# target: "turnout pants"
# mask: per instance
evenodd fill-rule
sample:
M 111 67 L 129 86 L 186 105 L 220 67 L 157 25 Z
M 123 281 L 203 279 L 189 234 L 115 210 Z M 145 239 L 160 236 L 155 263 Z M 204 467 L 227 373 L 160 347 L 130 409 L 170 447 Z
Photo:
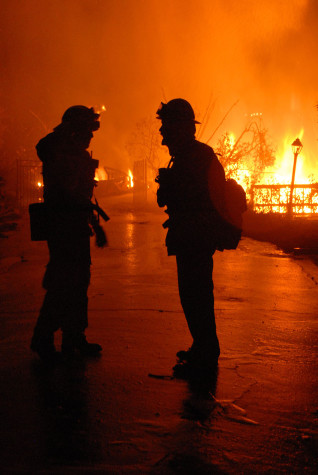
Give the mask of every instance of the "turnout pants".
M 193 341 L 192 350 L 194 350 L 204 362 L 208 362 L 218 357 L 220 352 L 216 329 L 214 309 L 213 282 L 212 278 L 213 264 L 213 260 L 211 252 L 202 252 L 200 253 L 181 253 L 176 255 L 179 292 L 181 303 Z
M 87 292 L 90 280 L 90 239 L 88 227 L 86 222 L 74 222 L 55 227 L 60 232 L 55 232 L 48 240 L 50 258 L 43 281 L 43 287 L 47 290 L 34 332 L 34 340 L 50 339 L 58 328 L 62 330 L 63 334 L 71 336 L 83 333 L 87 326 Z

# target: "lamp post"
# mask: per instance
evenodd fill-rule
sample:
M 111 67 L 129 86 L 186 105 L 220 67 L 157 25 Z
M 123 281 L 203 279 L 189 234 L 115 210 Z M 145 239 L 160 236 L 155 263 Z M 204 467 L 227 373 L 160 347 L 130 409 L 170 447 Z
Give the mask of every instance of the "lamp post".
M 288 210 L 288 214 L 292 217 L 293 211 L 293 202 L 292 204 L 294 186 L 295 176 L 297 158 L 303 147 L 303 146 L 301 142 L 298 137 L 291 145 L 294 156 L 294 160 L 293 167 L 291 184 L 290 193 L 290 197 Z

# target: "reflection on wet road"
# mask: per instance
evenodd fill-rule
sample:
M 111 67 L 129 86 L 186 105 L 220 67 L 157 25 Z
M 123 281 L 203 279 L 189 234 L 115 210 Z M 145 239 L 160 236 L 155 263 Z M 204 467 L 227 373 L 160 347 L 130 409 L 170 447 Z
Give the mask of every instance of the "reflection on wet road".
M 204 429 L 197 426 L 179 425 L 173 417 L 169 420 L 160 411 L 160 420 L 166 423 L 156 432 L 159 441 L 166 430 L 177 442 L 177 447 L 159 466 L 173 460 L 183 444 L 182 454 L 194 452 L 193 435 L 197 442 L 195 463 L 203 462 L 202 453 L 207 453 L 214 461 L 213 470 L 222 469 L 234 473 L 236 469 L 254 464 L 259 472 L 274 469 L 278 472 L 289 466 L 310 470 L 310 451 L 307 446 L 312 444 L 316 436 L 314 428 L 314 399 L 311 400 L 312 410 L 308 412 L 308 394 L 314 394 L 316 381 L 317 332 L 316 321 L 318 306 L 316 283 L 303 271 L 307 263 L 293 260 L 271 245 L 243 239 L 238 250 L 216 254 L 214 271 L 217 323 L 222 349 L 217 386 L 208 397 L 192 390 L 184 399 L 182 420 L 200 419 Z M 158 218 L 132 216 L 126 226 L 125 239 L 119 243 L 120 236 L 116 233 L 110 238 L 125 256 L 118 271 L 119 281 L 125 282 L 119 304 L 125 313 L 138 310 L 141 321 L 136 323 L 147 335 L 147 343 L 152 349 L 147 358 L 151 370 L 157 367 L 159 374 L 170 374 L 175 351 L 190 344 L 180 307 L 177 290 L 174 258 L 168 258 L 163 244 L 165 233 Z M 161 392 L 170 383 L 169 402 L 164 401 L 168 413 L 177 402 L 174 383 L 156 382 L 146 384 Z M 146 315 L 142 318 L 143 309 L 154 313 L 150 323 Z M 144 362 L 140 365 L 147 371 L 149 367 Z M 249 456 L 246 447 L 255 455 Z M 156 354 L 160 359 L 155 362 Z
M 0 353 L 5 384 L 0 401 L 5 415 L 0 433 L 3 444 L 2 467 L 17 469 L 52 470 L 57 473 L 97 470 L 108 473 L 316 473 L 315 444 L 317 437 L 317 326 L 318 304 L 315 271 L 303 260 L 292 259 L 269 244 L 243 239 L 238 250 L 215 254 L 214 274 L 217 327 L 221 346 L 221 354 L 218 371 L 208 382 L 175 380 L 171 378 L 176 352 L 192 344 L 179 301 L 174 257 L 167 257 L 164 242 L 165 232 L 161 226 L 165 215 L 132 214 L 115 214 L 105 226 L 110 245 L 107 249 L 92 248 L 92 277 L 90 289 L 88 338 L 99 342 L 104 348 L 100 359 L 73 362 L 71 366 L 64 365 L 45 371 L 28 351 L 29 339 L 42 296 L 38 290 L 47 254 L 44 247 L 31 246 L 24 251 L 25 260 L 8 269 L 3 280 L 3 338 Z M 32 447 L 37 449 L 32 457 Z

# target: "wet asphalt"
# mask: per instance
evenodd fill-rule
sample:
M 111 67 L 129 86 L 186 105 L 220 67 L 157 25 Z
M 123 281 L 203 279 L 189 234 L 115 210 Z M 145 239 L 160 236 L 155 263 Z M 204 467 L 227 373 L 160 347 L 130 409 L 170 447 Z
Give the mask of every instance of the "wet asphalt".
M 214 260 L 215 303 L 217 327 L 221 348 L 218 371 L 207 380 L 193 377 L 190 381 L 173 378 L 172 368 L 176 362 L 175 352 L 190 347 L 191 340 L 179 302 L 175 259 L 166 255 L 162 225 L 165 214 L 115 208 L 109 211 L 111 219 L 105 226 L 109 241 L 108 249 L 97 249 L 92 241 L 92 274 L 89 292 L 89 326 L 86 337 L 103 345 L 102 355 L 95 359 L 76 358 L 51 367 L 42 364 L 29 348 L 33 327 L 44 295 L 41 284 L 47 258 L 46 243 L 30 242 L 27 219 L 22 219 L 17 229 L 0 241 L 1 318 L 0 322 L 1 414 L 0 436 L 1 444 L 0 466 L 2 473 L 146 473 L 162 474 L 317 473 L 315 453 L 317 446 L 317 354 L 318 276 L 317 267 L 306 258 L 288 256 L 270 244 L 243 238 L 237 250 L 216 254 Z M 56 335 L 56 346 L 60 346 L 60 334 Z

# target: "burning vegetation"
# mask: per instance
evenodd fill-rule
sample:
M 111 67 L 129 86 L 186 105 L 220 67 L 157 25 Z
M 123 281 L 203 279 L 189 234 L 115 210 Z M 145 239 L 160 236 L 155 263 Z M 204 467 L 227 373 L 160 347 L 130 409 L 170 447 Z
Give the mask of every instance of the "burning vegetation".
M 268 139 L 268 131 L 262 126 L 261 114 L 257 114 L 258 120 L 250 123 L 237 139 L 233 134 L 227 133 L 219 140 L 216 150 L 224 167 L 227 177 L 233 177 L 246 189 L 250 206 L 254 211 L 264 213 L 284 213 L 300 215 L 313 215 L 318 212 L 318 184 L 313 174 L 306 176 L 305 156 L 302 152 L 302 145 L 299 138 L 291 144 L 290 136 L 285 136 L 282 156 L 276 155 L 275 151 Z M 243 136 L 251 135 L 250 141 L 245 141 Z M 298 136 L 303 137 L 303 129 Z M 293 145 L 297 143 L 298 147 Z

